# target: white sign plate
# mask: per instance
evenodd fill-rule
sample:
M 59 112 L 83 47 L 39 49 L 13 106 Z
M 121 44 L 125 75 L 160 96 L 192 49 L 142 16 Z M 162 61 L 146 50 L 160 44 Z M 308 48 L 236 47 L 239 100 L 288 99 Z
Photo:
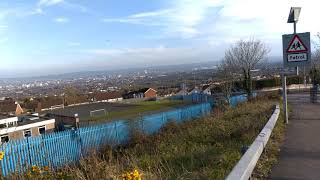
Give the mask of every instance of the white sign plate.
M 288 62 L 294 62 L 307 61 L 308 59 L 307 53 L 297 53 L 295 54 L 288 54 Z

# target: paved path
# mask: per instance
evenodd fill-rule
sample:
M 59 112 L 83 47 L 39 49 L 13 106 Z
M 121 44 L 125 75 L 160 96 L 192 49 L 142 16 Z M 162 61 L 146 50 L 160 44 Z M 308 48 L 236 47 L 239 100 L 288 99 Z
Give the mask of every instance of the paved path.
M 285 141 L 281 148 L 279 164 L 276 165 L 272 170 L 271 175 L 268 179 L 277 180 L 320 180 L 320 104 L 310 104 L 310 98 L 308 94 L 288 94 L 288 101 L 291 105 L 293 111 L 289 118 L 289 124 L 287 128 L 286 137 Z

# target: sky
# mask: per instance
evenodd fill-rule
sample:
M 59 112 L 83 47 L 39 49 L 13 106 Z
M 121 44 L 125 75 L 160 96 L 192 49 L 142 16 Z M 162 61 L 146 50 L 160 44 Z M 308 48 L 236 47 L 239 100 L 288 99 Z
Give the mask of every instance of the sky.
M 85 0 L 0 0 L 0 77 L 34 76 L 50 74 L 58 74 L 71 72 L 101 70 L 122 69 L 134 67 L 146 67 L 160 65 L 194 63 L 200 62 L 219 61 L 223 56 L 225 50 L 238 40 L 252 38 L 264 41 L 271 49 L 270 56 L 282 56 L 281 34 L 293 33 L 293 24 L 286 24 L 290 7 L 295 6 L 303 7 L 297 27 L 297 32 L 311 32 L 311 38 L 314 39 L 316 33 L 320 31 L 320 25 L 316 16 L 320 2 L 316 0 L 183 0 Z

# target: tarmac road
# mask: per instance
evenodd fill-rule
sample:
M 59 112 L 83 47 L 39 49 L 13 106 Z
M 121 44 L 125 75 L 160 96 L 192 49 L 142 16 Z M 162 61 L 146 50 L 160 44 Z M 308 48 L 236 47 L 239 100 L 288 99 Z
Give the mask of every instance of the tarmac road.
M 269 179 L 274 180 L 320 180 L 320 103 L 314 104 L 310 103 L 310 95 L 307 93 L 302 93 L 300 94 L 288 94 L 288 103 L 291 104 L 292 110 L 289 119 L 289 123 L 286 129 L 286 133 L 285 140 L 281 147 L 279 163 L 275 166 L 273 168 Z

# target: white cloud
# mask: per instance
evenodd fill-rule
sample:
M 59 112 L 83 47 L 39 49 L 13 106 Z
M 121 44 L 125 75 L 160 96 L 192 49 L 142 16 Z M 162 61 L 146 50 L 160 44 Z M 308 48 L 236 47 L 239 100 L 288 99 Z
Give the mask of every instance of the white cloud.
M 72 3 L 68 1 L 64 0 L 42 0 L 38 1 L 36 10 L 32 12 L 34 12 L 34 14 L 42 14 L 43 12 L 42 8 L 47 7 L 58 5 L 65 9 L 77 11 L 79 11 L 83 13 L 89 12 L 88 8 L 82 5 L 76 3 Z
M 37 8 L 33 10 L 28 14 L 32 15 L 40 15 L 44 14 L 44 13 L 43 9 L 38 7 L 39 8 Z
M 320 5 L 320 1 L 314 0 L 303 1 L 293 0 L 270 0 L 266 1 L 262 0 L 203 0 L 199 1 L 189 0 L 177 0 L 169 2 L 170 7 L 153 11 L 143 12 L 120 18 L 107 18 L 102 21 L 109 22 L 128 23 L 149 26 L 159 26 L 162 31 L 162 36 L 169 37 L 196 38 L 200 36 L 207 36 L 211 44 L 214 39 L 224 42 L 231 42 L 236 39 L 243 38 L 250 36 L 267 40 L 268 38 L 275 39 L 275 37 L 281 38 L 281 34 L 288 33 L 292 33 L 292 25 L 286 23 L 288 14 L 291 6 L 301 6 L 302 8 L 299 22 L 297 26 L 299 32 L 310 31 L 314 34 L 320 31 L 320 23 L 316 23 L 317 21 L 315 13 L 317 12 Z
M 179 36 L 185 38 L 190 38 L 195 36 L 199 34 L 198 25 L 206 19 L 206 14 L 209 9 L 214 7 L 218 5 L 221 1 L 205 0 L 200 1 L 184 0 L 178 0 L 173 3 L 169 4 L 172 6 L 170 8 L 144 12 L 139 13 L 130 15 L 126 17 L 120 18 L 106 18 L 102 20 L 105 22 L 112 22 L 127 23 L 144 25 L 149 26 L 158 26 L 162 27 L 165 35 L 172 36 Z
M 153 26 L 162 26 L 166 25 L 167 21 L 166 19 L 169 14 L 173 13 L 174 10 L 172 9 L 164 9 L 160 10 L 152 11 L 148 12 L 144 12 L 130 15 L 126 17 L 122 18 L 106 18 L 101 21 L 106 22 L 114 22 L 127 23 L 144 25 Z M 156 19 L 157 19 L 157 21 L 153 21 Z
M 53 19 L 55 22 L 60 23 L 68 23 L 70 20 L 67 18 L 63 17 L 60 17 Z
M 86 7 L 82 5 L 76 3 L 72 3 L 67 1 L 63 1 L 63 3 L 61 3 L 65 9 L 79 11 L 83 13 L 87 13 L 88 12 L 92 13 L 92 11 L 88 11 L 90 10 Z
M 37 5 L 40 6 L 50 6 L 55 5 L 61 3 L 65 2 L 63 1 L 65 0 L 40 0 Z

